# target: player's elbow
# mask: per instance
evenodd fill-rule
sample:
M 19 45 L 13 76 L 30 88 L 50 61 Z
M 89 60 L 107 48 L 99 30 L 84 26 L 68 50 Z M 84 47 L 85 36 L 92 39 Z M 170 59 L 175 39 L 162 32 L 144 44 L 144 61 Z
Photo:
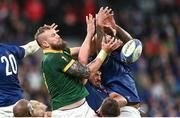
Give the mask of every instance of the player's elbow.
M 78 60 L 81 64 L 85 65 L 88 64 L 88 60 L 83 59 L 83 57 L 78 56 Z

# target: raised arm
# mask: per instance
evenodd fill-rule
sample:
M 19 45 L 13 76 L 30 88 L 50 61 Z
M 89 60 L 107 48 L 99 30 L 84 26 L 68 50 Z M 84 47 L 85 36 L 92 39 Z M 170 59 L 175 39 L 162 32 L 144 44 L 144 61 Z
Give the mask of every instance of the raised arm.
M 88 15 L 90 16 L 86 16 L 87 30 L 87 34 L 85 39 L 82 45 L 81 46 L 78 57 L 78 59 L 80 63 L 85 65 L 88 64 L 88 58 L 90 55 L 91 50 L 92 46 L 92 44 L 91 46 L 93 36 L 95 31 L 95 26 L 94 22 L 95 20 L 91 14 Z
M 101 7 L 101 8 L 98 13 L 99 14 L 98 17 L 99 20 L 96 20 L 99 22 L 97 22 L 99 27 L 103 28 L 104 32 L 108 34 L 110 34 L 116 36 L 123 41 L 124 44 L 128 41 L 134 38 L 132 38 L 132 37 L 129 33 L 119 26 L 117 24 L 115 21 L 114 17 L 114 13 L 113 13 L 112 9 L 111 9 L 107 7 L 105 8 Z
M 101 50 L 95 59 L 87 65 L 90 69 L 92 73 L 96 73 L 100 68 L 102 64 L 108 55 L 110 53 L 118 48 L 122 45 L 122 41 L 114 38 L 115 37 L 112 37 L 107 35 L 103 38 L 107 39 L 108 42 L 102 41 L 102 45 L 101 43 L 102 47 Z
M 96 15 L 96 35 L 97 33 L 96 37 L 97 35 L 96 39 L 97 37 L 96 42 L 97 46 L 96 46 L 99 50 L 100 48 L 99 49 L 98 44 L 100 44 L 105 34 L 104 29 L 105 26 L 104 25 L 105 21 L 104 23 L 105 19 L 107 19 L 111 14 L 110 15 L 111 9 L 109 9 L 109 11 L 107 6 L 104 10 L 103 7 L 101 7 L 99 11 Z
M 115 39 L 111 37 L 109 37 L 109 42 L 105 43 L 106 42 L 102 42 L 102 48 L 101 50 L 95 59 L 87 65 L 84 65 L 77 61 L 73 61 L 75 62 L 70 66 L 66 72 L 66 73 L 76 77 L 88 79 L 88 77 L 92 74 L 96 73 L 99 69 L 109 53 L 118 48 L 122 43 L 120 40 Z
M 133 39 L 131 35 L 126 31 L 122 28 L 116 24 L 115 27 L 112 28 L 116 30 L 116 36 L 122 40 L 124 44 L 130 40 L 132 40 Z M 113 16 L 112 15 L 112 17 L 113 17 Z

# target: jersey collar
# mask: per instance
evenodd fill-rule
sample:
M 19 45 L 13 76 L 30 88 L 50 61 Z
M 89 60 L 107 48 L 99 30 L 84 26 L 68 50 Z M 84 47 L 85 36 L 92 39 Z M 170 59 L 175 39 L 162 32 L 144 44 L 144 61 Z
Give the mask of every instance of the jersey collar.
M 61 50 L 57 50 L 49 49 L 45 49 L 44 48 L 43 53 L 59 53 L 62 52 L 60 53 L 64 52 Z

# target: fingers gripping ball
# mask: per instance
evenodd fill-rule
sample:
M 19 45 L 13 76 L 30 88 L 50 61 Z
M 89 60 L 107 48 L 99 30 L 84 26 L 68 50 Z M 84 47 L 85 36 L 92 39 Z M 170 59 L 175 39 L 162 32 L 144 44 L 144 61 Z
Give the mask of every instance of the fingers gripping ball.
M 129 41 L 122 47 L 121 54 L 122 62 L 125 62 L 127 64 L 132 63 L 138 60 L 142 52 L 142 45 L 141 41 L 137 39 L 134 39 Z

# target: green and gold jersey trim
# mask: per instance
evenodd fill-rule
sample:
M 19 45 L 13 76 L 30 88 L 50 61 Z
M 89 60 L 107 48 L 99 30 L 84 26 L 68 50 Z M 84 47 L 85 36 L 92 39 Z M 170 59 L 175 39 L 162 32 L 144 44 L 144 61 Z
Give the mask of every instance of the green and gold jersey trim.
M 64 51 L 60 50 L 53 50 L 49 49 L 45 49 L 44 48 L 43 53 L 62 53 Z
M 66 72 L 72 65 L 72 64 L 76 61 L 72 59 L 66 66 L 63 70 L 63 72 Z
M 73 50 L 73 48 L 69 48 L 70 50 L 71 53 Z

